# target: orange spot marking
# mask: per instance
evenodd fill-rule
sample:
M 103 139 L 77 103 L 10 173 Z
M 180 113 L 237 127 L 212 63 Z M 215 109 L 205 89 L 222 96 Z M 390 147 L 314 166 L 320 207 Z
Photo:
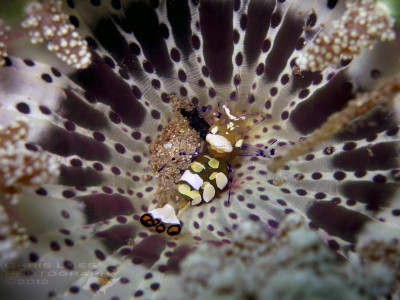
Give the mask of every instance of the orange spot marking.
M 154 222 L 153 217 L 149 214 L 144 214 L 140 219 L 141 223 L 146 227 L 149 227 L 154 226 Z
M 181 230 L 181 226 L 179 225 L 172 225 L 168 228 L 167 233 L 172 236 L 175 235 L 179 234 Z
M 161 233 L 165 231 L 165 227 L 162 223 L 161 225 L 159 225 L 156 227 L 156 231 L 159 233 Z

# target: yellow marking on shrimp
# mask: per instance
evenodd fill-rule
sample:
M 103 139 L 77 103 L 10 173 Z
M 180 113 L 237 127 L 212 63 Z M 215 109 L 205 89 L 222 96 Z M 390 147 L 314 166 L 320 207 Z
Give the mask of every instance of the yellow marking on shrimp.
M 200 204 L 202 200 L 202 196 L 198 193 L 194 198 L 193 196 L 193 199 L 191 203 L 192 206 Z
M 184 195 L 186 195 L 190 192 L 191 188 L 190 189 L 189 185 L 185 184 L 179 184 L 178 188 L 178 192 Z
M 179 184 L 178 189 L 179 193 L 180 193 L 185 196 L 186 196 L 191 199 L 192 199 L 192 205 L 196 205 L 200 203 L 202 199 L 202 198 L 198 190 L 192 190 L 189 185 L 185 184 Z
M 241 148 L 243 143 L 243 139 L 238 140 L 235 144 L 235 147 Z
M 199 173 L 205 169 L 204 165 L 196 161 L 191 164 L 191 168 L 194 172 Z
M 207 181 L 205 181 L 201 187 L 201 189 L 205 189 L 203 188 L 208 185 L 209 184 L 211 184 Z
M 218 173 L 219 172 L 214 172 L 209 176 L 209 180 L 214 180 L 216 176 Z
M 216 169 L 218 168 L 220 163 L 217 159 L 213 158 L 209 160 L 208 164 L 211 168 Z

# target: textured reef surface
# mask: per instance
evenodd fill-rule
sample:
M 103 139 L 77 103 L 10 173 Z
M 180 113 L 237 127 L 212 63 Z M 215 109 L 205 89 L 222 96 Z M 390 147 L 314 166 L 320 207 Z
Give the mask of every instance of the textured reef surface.
M 400 63 L 397 27 L 386 7 L 371 0 L 165 0 L 44 0 L 28 4 L 18 22 L 7 19 L 7 13 L 0 12 L 0 130 L 0 296 L 7 299 L 200 299 L 400 299 L 400 210 L 399 121 Z M 261 116 L 248 126 L 241 154 L 231 161 L 233 182 L 210 202 L 180 208 L 177 215 L 183 230 L 174 237 L 143 226 L 139 220 L 144 213 L 173 201 L 177 181 L 194 158 L 179 153 L 200 151 L 207 130 L 224 105 L 244 108 L 243 114 Z

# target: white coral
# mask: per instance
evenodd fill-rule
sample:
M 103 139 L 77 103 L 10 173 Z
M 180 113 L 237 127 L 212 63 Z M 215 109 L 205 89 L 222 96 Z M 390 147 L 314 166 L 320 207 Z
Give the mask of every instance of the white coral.
M 6 61 L 5 59 L 8 55 L 7 48 L 7 43 L 8 37 L 9 39 L 8 33 L 11 29 L 11 27 L 7 25 L 6 25 L 2 19 L 0 19 L 0 66 L 4 65 Z
M 28 16 L 20 25 L 24 28 L 30 29 L 31 42 L 35 44 L 44 42 L 44 40 L 48 40 L 47 49 L 53 52 L 64 62 L 77 69 L 83 69 L 88 67 L 91 62 L 91 54 L 89 51 L 87 42 L 74 30 L 74 26 L 68 22 L 68 15 L 62 12 L 61 6 L 62 2 L 57 0 L 46 0 L 42 3 L 36 2 L 29 3 L 26 9 Z
M 296 215 L 291 215 L 280 225 L 278 234 L 272 237 L 266 233 L 262 226 L 252 222 L 242 224 L 234 234 L 233 243 L 229 245 L 202 244 L 195 252 L 189 255 L 181 265 L 181 275 L 180 279 L 185 293 L 185 299 L 189 297 L 195 299 L 282 299 L 286 300 L 305 299 L 375 299 L 378 295 L 390 292 L 390 286 L 393 280 L 391 276 L 382 276 L 382 272 L 388 271 L 386 267 L 382 264 L 366 268 L 359 263 L 351 264 L 341 262 L 333 252 L 322 243 L 317 233 L 309 230 L 302 218 Z
M 395 34 L 393 30 L 394 20 L 389 14 L 383 5 L 375 3 L 373 0 L 347 0 L 345 13 L 341 18 L 333 23 L 334 30 L 330 34 L 320 33 L 310 47 L 300 54 L 296 61 L 300 70 L 320 71 L 330 65 L 339 65 L 341 59 L 352 59 L 353 55 L 359 54 L 363 48 L 372 49 L 378 41 L 386 41 L 395 39 Z
M 4 126 L 0 126 L 0 190 L 12 196 L 21 192 L 24 187 L 29 186 L 35 187 L 52 181 L 59 176 L 59 164 L 53 156 L 43 152 L 35 152 L 29 151 L 24 147 L 25 139 L 30 128 L 30 124 L 26 118 L 19 118 Z

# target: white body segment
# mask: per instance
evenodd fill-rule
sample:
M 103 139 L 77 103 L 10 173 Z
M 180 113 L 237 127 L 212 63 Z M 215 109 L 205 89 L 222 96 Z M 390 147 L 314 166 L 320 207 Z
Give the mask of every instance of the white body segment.
M 202 185 L 203 185 L 203 181 L 201 177 L 199 175 L 191 173 L 190 170 L 186 170 L 182 176 L 180 180 L 183 181 L 187 182 L 193 189 L 198 190 L 199 190 Z
M 203 199 L 205 202 L 209 202 L 214 198 L 215 194 L 215 190 L 213 186 L 209 183 L 207 182 L 205 186 L 204 185 L 203 194 Z
M 223 190 L 226 186 L 228 182 L 228 179 L 225 174 L 220 172 L 220 173 L 217 174 L 215 178 L 217 187 L 221 190 Z
M 149 213 L 156 219 L 158 218 L 159 219 L 164 223 L 171 224 L 180 224 L 179 220 L 176 215 L 175 212 L 174 208 L 171 205 L 167 204 L 164 207 L 155 209 L 150 211 Z

